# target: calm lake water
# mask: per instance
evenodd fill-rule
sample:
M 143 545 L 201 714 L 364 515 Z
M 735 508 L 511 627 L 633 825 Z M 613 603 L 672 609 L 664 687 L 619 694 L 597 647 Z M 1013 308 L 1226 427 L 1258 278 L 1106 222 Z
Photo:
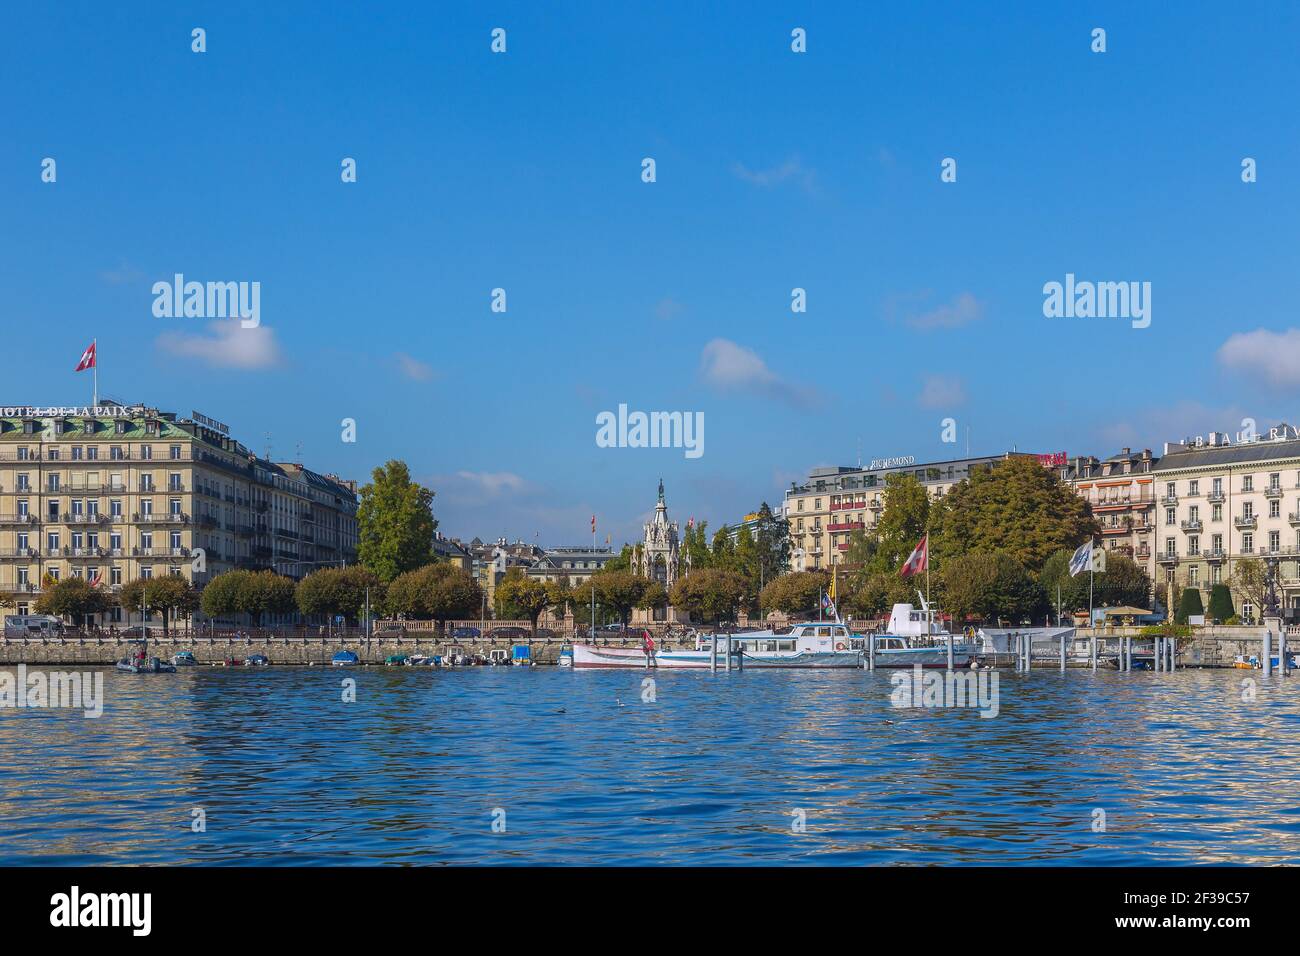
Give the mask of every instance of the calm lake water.
M 0 864 L 942 864 L 1176 864 L 1300 862 L 1300 676 L 1284 681 L 1243 671 L 1000 673 L 1000 715 L 987 720 L 971 709 L 894 709 L 888 673 L 832 672 L 659 673 L 654 703 L 641 702 L 643 671 L 576 672 L 551 668 L 398 669 L 279 668 L 239 670 L 196 668 L 173 675 L 137 676 L 104 671 L 106 710 L 99 720 L 68 711 L 0 710 Z M 343 678 L 356 679 L 356 703 L 342 702 Z M 193 807 L 206 812 L 206 832 L 191 831 Z M 1241 681 L 1257 681 L 1257 700 L 1243 702 Z M 505 811 L 505 832 L 492 832 L 495 809 Z M 1093 832 L 1096 808 L 1106 813 L 1106 832 Z M 792 830 L 796 809 L 806 813 L 805 832 Z

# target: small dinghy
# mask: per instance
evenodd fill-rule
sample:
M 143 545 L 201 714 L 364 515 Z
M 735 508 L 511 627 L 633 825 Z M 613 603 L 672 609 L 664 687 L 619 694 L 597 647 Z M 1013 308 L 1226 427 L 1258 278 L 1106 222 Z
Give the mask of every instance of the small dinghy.
M 406 666 L 411 662 L 407 655 L 398 653 L 387 656 L 385 660 L 385 666 Z
M 117 670 L 138 674 L 145 673 L 176 673 L 176 665 L 162 661 L 156 657 L 148 658 L 147 649 L 147 641 L 143 639 L 134 643 L 139 644 L 139 649 L 126 657 L 118 661 L 115 666 Z
M 353 652 L 344 650 L 333 655 L 331 662 L 333 666 L 356 666 L 359 662 L 359 657 Z
M 269 658 L 265 655 L 257 654 L 253 654 L 244 659 L 243 666 L 266 666 L 270 663 Z
M 190 651 L 181 651 L 171 657 L 171 663 L 177 667 L 186 666 L 196 666 L 197 662 L 194 654 Z

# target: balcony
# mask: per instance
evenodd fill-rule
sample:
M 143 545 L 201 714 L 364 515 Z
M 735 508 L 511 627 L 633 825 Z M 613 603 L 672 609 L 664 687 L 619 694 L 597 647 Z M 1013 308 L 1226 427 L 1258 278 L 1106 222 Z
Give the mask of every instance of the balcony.
M 65 547 L 63 556 L 76 559 L 97 558 L 107 557 L 107 553 L 105 549 L 97 547 Z
M 1134 553 L 1137 560 L 1148 560 L 1151 556 L 1152 552 L 1149 548 L 1140 548 Z
M 880 511 L 883 507 L 883 503 L 878 499 L 873 499 L 868 505 L 868 509 L 875 511 Z
M 0 515 L 0 525 L 33 525 L 37 523 L 36 515 L 28 514 L 26 515 Z
M 1176 494 L 1172 495 L 1167 495 L 1160 497 L 1160 504 L 1167 506 L 1176 506 L 1178 503 L 1178 497 Z
M 1223 548 L 1210 548 L 1203 551 L 1203 555 L 1209 562 L 1221 562 L 1226 559 L 1226 553 Z
M 37 557 L 37 550 L 29 547 L 27 548 L 14 548 L 0 549 L 0 558 L 5 558 L 9 559 L 18 558 L 33 558 Z
M 1128 534 L 1133 530 L 1133 526 L 1129 524 L 1120 524 L 1118 525 L 1110 525 L 1102 526 L 1101 533 L 1104 535 Z
M 848 521 L 850 522 L 831 523 L 827 525 L 827 529 L 831 532 L 840 532 L 845 531 L 860 530 L 865 528 L 865 523 L 858 521 Z M 314 540 L 308 533 L 304 533 L 303 540 Z
M 1237 529 L 1242 530 L 1252 530 L 1256 528 L 1258 524 L 1258 520 L 1257 516 L 1251 515 L 1239 515 L 1234 517 L 1234 524 Z
M 189 524 L 190 516 L 184 513 L 162 512 L 145 514 L 137 513 L 133 515 L 133 520 L 137 523 L 166 524 Z
M 1300 513 L 1292 512 L 1288 514 L 1288 521 L 1292 527 L 1300 527 Z M 1 524 L 4 519 L 0 519 Z
M 1163 552 L 1158 555 L 1157 560 L 1159 564 L 1176 564 L 1178 560 L 1178 555 L 1175 553 Z
M 1182 532 L 1200 532 L 1203 528 L 1203 522 L 1199 519 L 1193 519 L 1183 520 L 1180 525 Z
M 97 513 L 82 513 L 78 514 L 70 513 L 65 513 L 60 517 L 63 524 L 101 524 L 108 523 L 108 517 Z
M 1227 499 L 1223 491 L 1212 491 L 1207 494 L 1207 501 L 1212 504 L 1221 504 Z

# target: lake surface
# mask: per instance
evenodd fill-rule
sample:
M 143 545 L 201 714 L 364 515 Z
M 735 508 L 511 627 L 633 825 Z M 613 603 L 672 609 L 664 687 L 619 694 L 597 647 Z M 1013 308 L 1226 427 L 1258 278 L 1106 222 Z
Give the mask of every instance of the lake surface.
M 1013 864 L 1100 865 L 1300 862 L 1300 677 L 1264 679 L 1259 671 L 999 673 L 999 716 L 988 720 L 972 709 L 899 709 L 890 705 L 890 674 L 841 671 L 664 672 L 656 675 L 655 701 L 642 702 L 643 671 L 574 671 L 554 668 L 275 668 L 195 668 L 171 676 L 104 673 L 106 710 L 98 720 L 67 710 L 0 710 L 0 865 L 152 864 Z M 342 701 L 344 678 L 356 680 L 356 702 Z M 190 827 L 195 807 L 206 816 L 204 833 Z M 1259 687 L 1254 701 L 1242 700 L 1247 678 Z

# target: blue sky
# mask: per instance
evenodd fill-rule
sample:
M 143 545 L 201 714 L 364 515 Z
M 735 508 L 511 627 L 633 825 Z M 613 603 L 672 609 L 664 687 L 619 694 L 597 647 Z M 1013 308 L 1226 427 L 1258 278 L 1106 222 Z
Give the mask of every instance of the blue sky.
M 1036 450 L 1104 455 L 1206 432 L 1300 417 L 1295 87 L 1300 8 L 1293 4 L 1077 4 L 749 4 L 422 4 L 361 7 L 225 4 L 60 5 L 6 13 L 0 48 L 8 80 L 0 154 L 0 286 L 4 291 L 4 403 L 85 402 L 91 382 L 70 372 L 87 341 L 99 338 L 102 394 L 224 420 L 247 445 L 320 468 L 364 479 L 375 464 L 399 456 L 436 492 L 444 532 L 564 544 L 588 542 L 591 513 L 616 542 L 636 536 L 663 475 L 674 517 L 732 521 L 815 466 L 895 454 L 933 460 L 971 451 Z M 151 285 L 178 272 L 198 281 L 260 281 L 262 327 L 248 337 L 198 318 L 155 318 Z M 618 408 L 705 412 L 705 455 L 692 461 L 679 449 L 598 449 L 594 416 Z M 1042 285 L 1070 274 L 1097 281 L 1150 281 L 1153 321 L 1044 318 Z M 940 419 L 956 418 L 963 443 L 942 444 Z M 489 52 L 492 28 L 507 29 L 507 54 Z M 790 52 L 792 28 L 807 29 L 808 53 Z M 358 182 L 340 182 L 342 157 L 357 159 Z M 957 183 L 940 183 L 942 158 L 957 159 Z M 1107 29 L 1107 53 L 1090 52 L 1092 28 Z M 790 312 L 792 288 L 807 289 L 807 313 Z M 1258 183 L 1241 182 L 1242 158 L 1257 159 Z M 490 290 L 506 289 L 508 312 L 490 312 Z M 190 52 L 194 26 L 207 29 L 207 53 Z M 42 158 L 57 160 L 57 183 L 40 182 Z M 356 444 L 340 441 L 342 418 L 357 420 Z M 657 183 L 641 182 L 642 158 L 656 159 Z

